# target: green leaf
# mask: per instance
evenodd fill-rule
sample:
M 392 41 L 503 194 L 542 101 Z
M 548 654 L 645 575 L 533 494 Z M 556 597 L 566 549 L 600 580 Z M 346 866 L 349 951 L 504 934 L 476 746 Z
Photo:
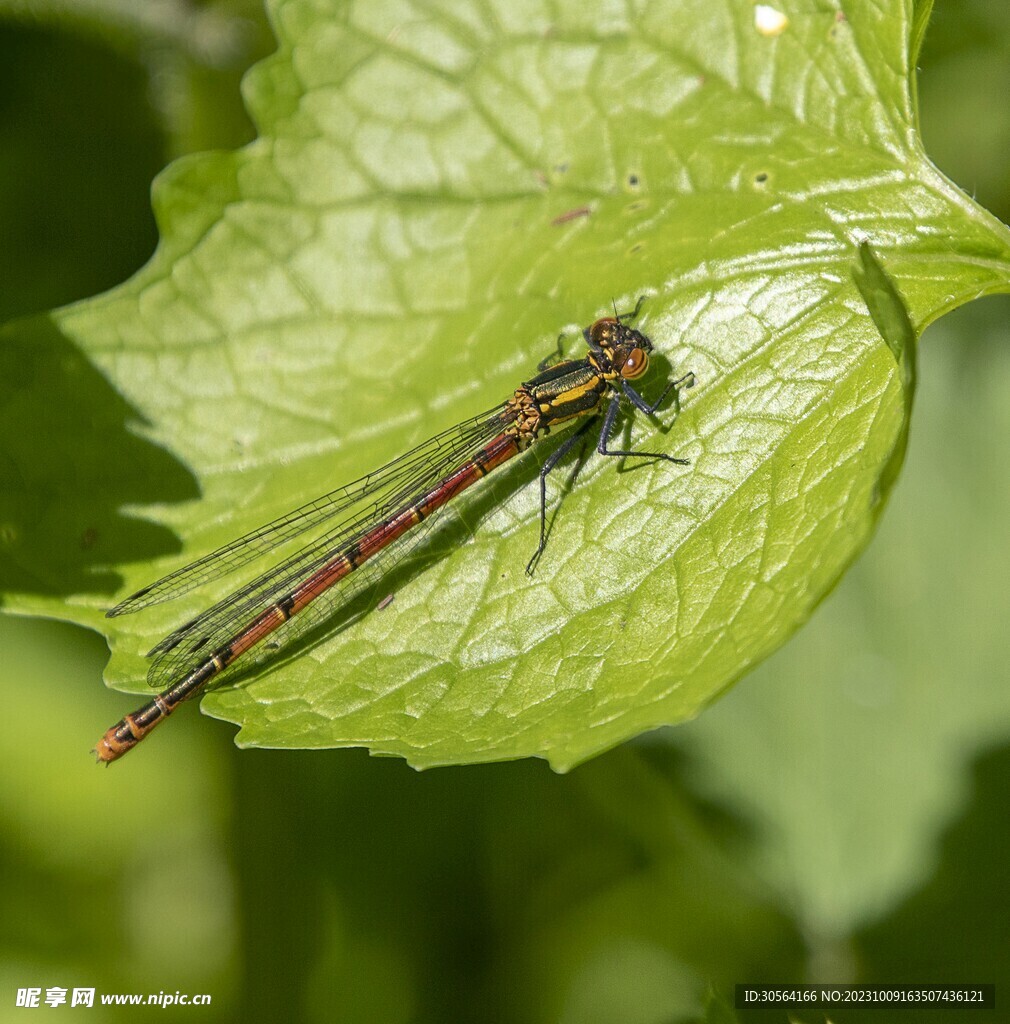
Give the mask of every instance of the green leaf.
M 241 724 L 241 745 L 370 747 L 420 766 L 541 755 L 563 769 L 646 729 L 688 718 L 783 642 L 808 616 L 870 537 L 902 450 L 907 396 L 893 355 L 853 276 L 858 243 L 866 241 L 915 332 L 964 300 L 1010 286 L 1010 233 L 939 175 L 920 150 L 909 86 L 924 6 L 909 1 L 782 6 L 788 23 L 759 32 L 752 4 L 716 2 L 466 4 L 277 2 L 272 11 L 282 46 L 244 82 L 260 138 L 241 152 L 179 160 L 155 185 L 162 244 L 151 264 L 122 288 L 30 327 L 50 351 L 83 352 L 99 373 L 68 389 L 81 422 L 102 414 L 103 438 L 69 434 L 81 446 L 118 455 L 102 479 L 79 473 L 92 502 L 84 533 L 68 504 L 43 523 L 21 515 L 16 491 L 6 515 L 5 561 L 21 573 L 12 606 L 104 626 L 114 645 L 109 682 L 142 691 L 144 649 L 227 590 L 226 581 L 133 618 L 104 623 L 108 585 L 81 586 L 89 568 L 113 563 L 125 576 L 120 595 L 307 500 L 376 467 L 426 437 L 505 398 L 552 348 L 556 337 L 647 294 L 641 322 L 661 354 L 660 370 L 695 371 L 698 383 L 668 431 L 638 417 L 629 430 L 632 445 L 691 459 L 690 469 L 592 459 L 563 501 L 534 581 L 523 573 L 538 534 L 537 455 L 522 458 L 464 497 L 428 540 L 429 566 L 395 577 L 395 602 L 202 702 L 206 711 Z M 77 463 L 37 437 L 15 436 L 10 463 L 66 487 Z M 124 554 L 115 505 L 126 499 L 162 528 L 136 529 Z M 63 599 L 52 565 L 72 564 L 73 598 Z M 182 552 L 165 558 L 167 530 L 181 538 Z M 158 491 L 165 448 L 178 461 Z M 92 540 L 71 558 L 67 538 Z M 183 501 L 190 473 L 201 499 Z
M 865 240 L 860 243 L 858 260 L 854 272 L 855 283 L 881 337 L 891 351 L 899 369 L 904 405 L 904 414 L 900 432 L 887 462 L 882 469 L 878 484 L 881 493 L 886 495 L 897 478 L 904 460 L 916 386 L 917 368 L 917 339 L 903 300 L 897 288 Z

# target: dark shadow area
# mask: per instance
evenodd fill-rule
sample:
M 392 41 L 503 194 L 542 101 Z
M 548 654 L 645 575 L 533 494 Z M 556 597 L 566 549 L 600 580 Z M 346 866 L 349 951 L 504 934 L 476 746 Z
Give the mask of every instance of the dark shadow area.
M 611 957 L 613 938 L 643 943 L 678 961 L 700 962 L 728 985 L 730 974 L 772 979 L 786 963 L 797 973 L 803 946 L 788 921 L 767 896 L 730 873 L 719 857 L 712 862 L 702 823 L 677 774 L 658 773 L 627 751 L 614 751 L 562 777 L 537 760 L 416 772 L 397 759 L 370 759 L 361 751 L 243 751 L 235 757 L 234 787 L 236 865 L 243 932 L 242 1021 L 325 1019 L 335 1006 L 340 1020 L 410 1020 L 418 1023 L 472 1020 L 475 1005 L 483 1022 L 548 1019 L 543 1006 L 557 1006 L 584 965 Z M 695 948 L 692 927 L 710 913 L 714 925 L 703 950 Z
M 862 981 L 881 984 L 926 982 L 964 986 L 971 983 L 996 983 L 998 1004 L 1005 1020 L 1007 994 L 1010 989 L 1010 963 L 1008 935 L 1010 904 L 1007 864 L 1010 857 L 1010 815 L 1007 810 L 1010 787 L 1010 746 L 1004 746 L 979 758 L 973 770 L 973 796 L 962 818 L 953 824 L 940 845 L 940 863 L 925 886 L 909 898 L 888 918 L 856 936 L 863 965 Z M 966 1011 L 929 1011 L 930 1022 L 963 1021 L 977 1016 Z M 867 1014 L 865 1020 L 878 1019 Z
M 168 452 L 132 433 L 130 423 L 140 422 L 140 416 L 46 316 L 38 316 L 0 328 L 0 590 L 53 596 L 84 592 L 111 594 L 121 582 L 117 574 L 106 569 L 107 565 L 153 558 L 181 550 L 178 538 L 164 527 L 123 514 L 123 504 L 185 501 L 199 497 L 199 488 L 191 472 Z
M 153 252 L 157 238 L 150 202 L 150 181 L 166 162 L 166 144 L 149 100 L 149 69 L 92 39 L 54 30 L 0 23 L 0 221 L 3 243 L 0 247 L 0 321 L 57 306 L 104 290 L 131 275 Z

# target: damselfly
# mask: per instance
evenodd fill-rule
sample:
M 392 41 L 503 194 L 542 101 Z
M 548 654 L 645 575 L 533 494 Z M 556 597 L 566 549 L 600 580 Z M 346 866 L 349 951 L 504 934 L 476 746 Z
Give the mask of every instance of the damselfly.
M 433 437 L 391 463 L 220 548 L 133 594 L 107 613 L 111 618 L 177 597 L 236 569 L 304 534 L 318 533 L 311 541 L 161 640 L 147 655 L 153 660 L 147 679 L 161 693 L 108 730 L 94 749 L 99 761 L 112 762 L 130 750 L 182 702 L 193 697 L 254 647 L 264 652 L 305 633 L 376 580 L 406 548 L 394 542 L 426 520 L 458 494 L 559 427 L 583 419 L 580 428 L 549 455 L 540 471 L 540 539 L 526 570 L 531 575 L 546 545 L 547 476 L 602 414 L 597 451 L 606 456 L 654 458 L 684 465 L 688 461 L 662 453 L 616 450 L 609 446 L 622 398 L 651 417 L 672 390 L 694 385 L 693 373 L 670 383 L 651 405 L 630 384 L 648 371 L 652 342 L 624 322 L 637 317 L 642 298 L 633 312 L 599 319 L 583 331 L 588 350 L 583 359 L 543 360 L 536 376 L 521 384 L 504 403 Z

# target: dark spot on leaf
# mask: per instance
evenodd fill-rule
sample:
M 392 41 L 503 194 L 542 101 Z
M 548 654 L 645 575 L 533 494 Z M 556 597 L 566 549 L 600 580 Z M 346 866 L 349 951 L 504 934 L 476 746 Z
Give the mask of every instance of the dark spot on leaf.
M 552 226 L 559 226 L 570 221 L 583 217 L 587 217 L 591 215 L 591 210 L 589 206 L 582 206 L 569 210 L 553 218 L 551 222 Z

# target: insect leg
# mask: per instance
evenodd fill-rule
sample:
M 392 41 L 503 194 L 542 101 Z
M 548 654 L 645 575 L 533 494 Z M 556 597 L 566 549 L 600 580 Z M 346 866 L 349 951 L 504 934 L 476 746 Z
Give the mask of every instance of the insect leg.
M 623 322 L 625 320 L 633 320 L 637 319 L 641 307 L 646 299 L 646 295 L 641 295 L 638 299 L 634 310 L 630 312 L 621 314 L 615 314 L 616 318 L 619 322 Z
M 650 416 L 654 415 L 669 393 L 673 390 L 683 388 L 687 389 L 693 387 L 695 383 L 695 376 L 693 372 L 689 372 L 679 379 L 669 383 L 657 400 L 650 405 L 625 379 L 621 381 L 622 391 L 637 409 Z
M 584 423 L 551 454 L 544 464 L 539 475 L 541 504 L 540 513 L 540 538 L 538 546 L 527 566 L 526 571 L 529 576 L 534 575 L 535 567 L 546 546 L 547 535 L 546 522 L 546 478 L 558 463 L 584 436 L 596 417 L 589 419 Z
M 608 449 L 607 445 L 614 428 L 619 407 L 619 400 L 615 397 L 611 401 L 606 412 L 597 447 L 599 454 L 606 456 L 626 456 L 662 459 L 680 465 L 689 465 L 689 460 L 674 457 L 664 453 Z M 622 382 L 625 391 L 629 398 L 638 409 L 651 415 L 655 411 L 655 407 L 650 407 L 626 382 Z

